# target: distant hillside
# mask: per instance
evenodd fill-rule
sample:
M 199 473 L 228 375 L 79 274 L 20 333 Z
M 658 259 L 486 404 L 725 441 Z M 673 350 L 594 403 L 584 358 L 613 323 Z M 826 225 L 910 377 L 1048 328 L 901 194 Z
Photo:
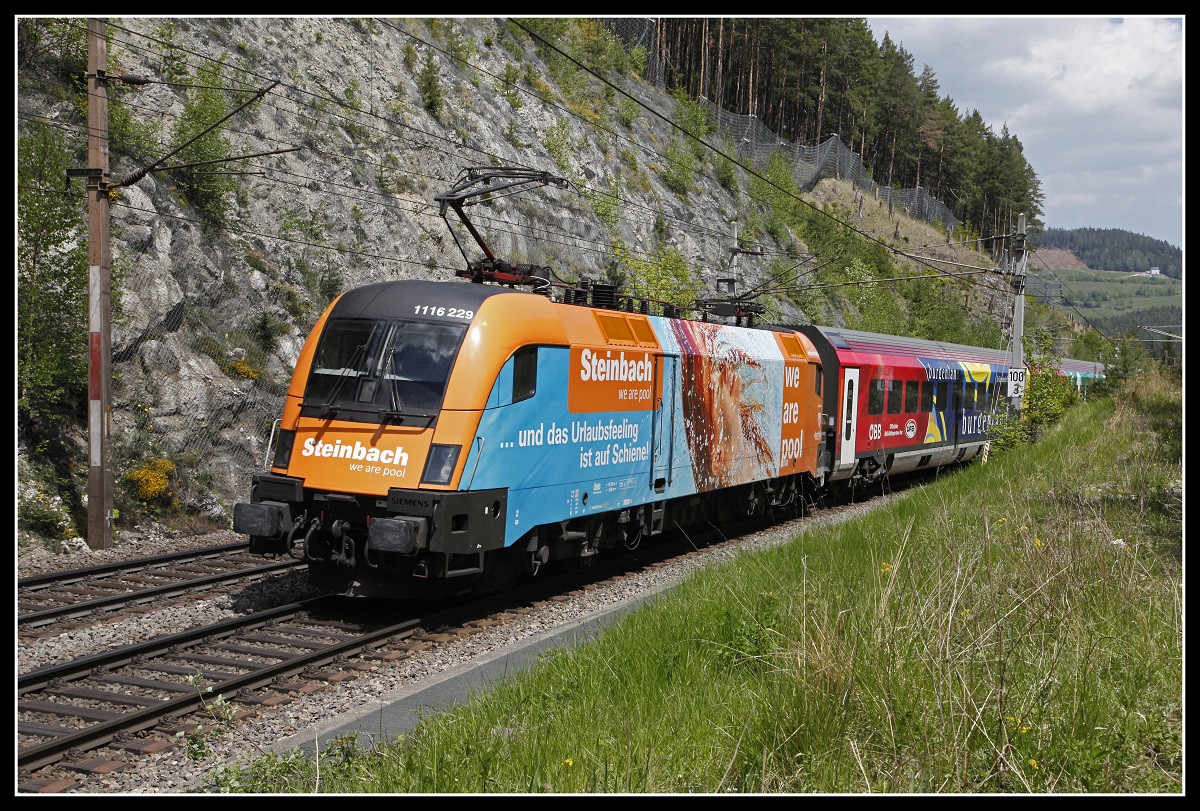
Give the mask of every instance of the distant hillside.
M 1084 270 L 1089 269 L 1087 264 L 1078 258 L 1072 251 L 1059 248 L 1038 247 L 1033 253 L 1028 262 L 1030 271 L 1035 272 L 1040 269 L 1045 268 L 1057 270 Z
M 1048 228 L 1037 238 L 1037 253 L 1042 255 L 1048 267 L 1078 267 L 1073 265 L 1054 265 L 1048 259 L 1049 248 L 1069 251 L 1090 269 L 1132 272 L 1145 272 L 1152 267 L 1158 267 L 1163 275 L 1176 279 L 1182 279 L 1182 250 L 1164 241 L 1120 229 L 1100 229 L 1092 228 L 1062 229 Z
M 1152 276 L 1144 272 L 1136 273 L 1086 268 L 1069 250 L 1038 248 L 1027 265 L 1029 294 L 1080 322 L 1095 328 L 1111 338 L 1135 332 L 1151 355 L 1162 358 L 1171 346 L 1158 332 L 1138 329 L 1149 326 L 1153 330 L 1165 329 L 1171 335 L 1180 333 L 1183 319 L 1183 281 L 1162 275 Z

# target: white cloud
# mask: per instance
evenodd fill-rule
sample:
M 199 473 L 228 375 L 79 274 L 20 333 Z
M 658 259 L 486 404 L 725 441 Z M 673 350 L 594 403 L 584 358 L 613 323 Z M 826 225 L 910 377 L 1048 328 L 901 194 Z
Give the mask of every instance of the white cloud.
M 1121 228 L 1183 246 L 1183 112 L 1184 26 L 1181 18 L 1019 17 L 914 17 L 867 19 L 878 41 L 885 33 L 912 55 L 915 74 L 928 64 L 936 76 L 942 96 L 951 98 L 963 116 L 976 109 L 996 133 L 1006 124 L 1024 147 L 1025 156 L 1039 177 L 1045 197 L 1043 220 L 1049 227 Z

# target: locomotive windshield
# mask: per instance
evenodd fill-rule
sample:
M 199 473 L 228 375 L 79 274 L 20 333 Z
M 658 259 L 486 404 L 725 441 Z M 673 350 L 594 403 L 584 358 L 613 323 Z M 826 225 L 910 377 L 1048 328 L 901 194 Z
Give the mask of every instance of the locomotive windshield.
M 332 319 L 327 323 L 316 353 L 305 391 L 304 405 L 320 407 L 323 417 L 341 412 L 365 411 L 380 419 L 405 414 L 431 415 L 439 409 L 458 347 L 466 330 L 466 324 L 449 324 L 410 320 Z

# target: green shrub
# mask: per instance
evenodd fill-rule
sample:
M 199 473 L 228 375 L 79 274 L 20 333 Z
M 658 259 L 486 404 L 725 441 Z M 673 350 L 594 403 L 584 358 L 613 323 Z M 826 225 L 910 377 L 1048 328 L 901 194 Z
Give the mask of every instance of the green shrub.
M 423 106 L 435 119 L 439 119 L 443 108 L 444 100 L 444 95 L 440 80 L 438 69 L 433 57 L 432 51 L 427 51 L 417 82 Z
M 18 531 L 23 530 L 51 540 L 60 540 L 74 534 L 74 526 L 70 513 L 60 499 L 38 492 L 30 499 L 18 499 Z
M 524 104 L 521 95 L 516 86 L 521 77 L 521 70 L 516 64 L 507 63 L 496 85 L 498 91 L 509 103 L 513 108 L 519 108 Z
M 16 297 L 17 301 L 16 349 L 17 355 L 17 408 L 19 429 L 36 442 L 38 437 L 55 435 L 86 398 L 88 359 L 87 350 L 88 266 L 85 210 L 81 195 L 51 194 L 48 189 L 61 190 L 66 170 L 83 162 L 83 142 L 33 121 L 18 140 Z
M 693 153 L 680 139 L 676 138 L 671 140 L 664 155 L 665 166 L 662 172 L 662 178 L 669 189 L 679 195 L 685 196 L 693 183 L 697 172 L 696 161 Z
M 734 191 L 737 181 L 734 162 L 729 158 L 722 155 L 718 155 L 715 162 L 716 177 L 720 185 L 728 191 Z
M 185 199 L 207 222 L 216 224 L 223 223 L 229 204 L 229 196 L 238 185 L 231 175 L 219 173 L 234 167 L 218 163 L 229 159 L 233 149 L 219 127 L 203 132 L 229 114 L 229 105 L 225 91 L 220 88 L 223 82 L 220 63 L 210 63 L 197 70 L 197 86 L 187 90 L 183 109 L 172 133 L 174 142 L 180 145 L 192 141 L 178 153 L 178 162 L 182 167 L 171 171 Z
M 617 111 L 616 115 L 617 121 L 627 129 L 632 129 L 641 109 L 640 105 L 634 100 L 623 95 L 617 102 L 616 109 Z
M 565 175 L 572 174 L 571 159 L 570 128 L 566 121 L 558 121 L 547 129 L 543 139 L 545 147 L 561 172 Z

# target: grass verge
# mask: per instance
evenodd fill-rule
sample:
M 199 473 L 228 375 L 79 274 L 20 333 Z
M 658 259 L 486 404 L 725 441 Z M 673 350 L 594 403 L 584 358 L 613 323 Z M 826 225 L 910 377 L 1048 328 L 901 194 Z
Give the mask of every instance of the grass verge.
M 1040 440 L 961 470 L 853 522 L 800 534 L 789 544 L 702 571 L 622 620 L 590 643 L 544 655 L 533 668 L 454 711 L 427 717 L 414 732 L 367 752 L 346 741 L 311 762 L 297 752 L 218 771 L 210 791 L 290 793 L 1182 793 L 1183 600 L 1182 557 L 1181 398 L 1176 384 L 1150 376 L 1114 396 L 1077 406 Z

